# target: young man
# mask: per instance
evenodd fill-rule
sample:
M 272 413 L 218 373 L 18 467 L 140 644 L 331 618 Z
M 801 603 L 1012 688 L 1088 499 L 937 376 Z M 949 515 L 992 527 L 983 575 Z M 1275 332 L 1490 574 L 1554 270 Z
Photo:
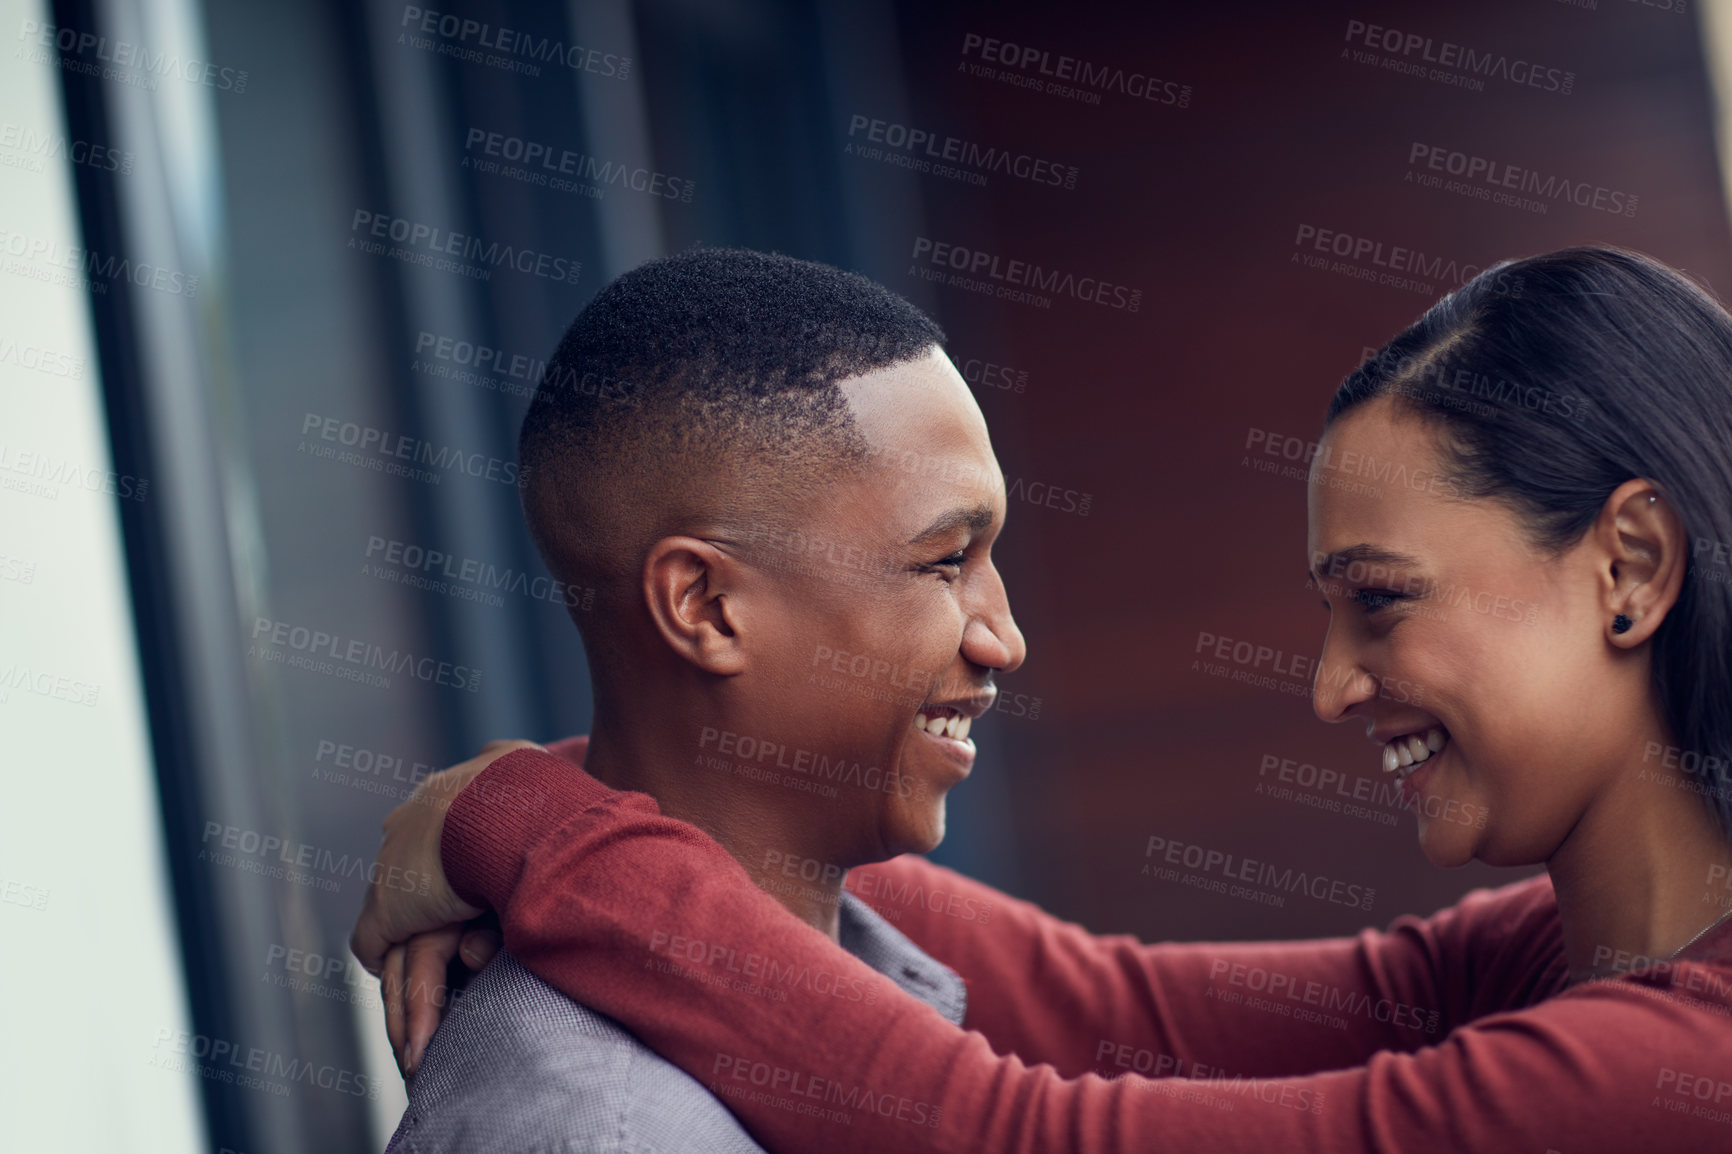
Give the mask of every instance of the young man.
M 1003 482 L 978 407 L 940 348 L 943 333 L 911 304 L 863 278 L 809 262 L 737 250 L 698 250 L 641 266 L 601 291 L 564 336 L 522 426 L 523 506 L 536 544 L 557 579 L 597 590 L 595 609 L 578 619 L 595 686 L 593 734 L 536 756 L 565 758 L 614 788 L 651 795 L 663 813 L 701 828 L 799 919 L 956 1024 L 963 1018 L 963 984 L 841 887 L 849 867 L 933 848 L 943 838 L 945 794 L 968 775 L 975 754 L 968 727 L 994 701 L 993 674 L 1019 666 L 1025 649 L 988 553 L 1006 512 Z M 401 1045 L 406 1023 L 390 1023 L 402 1066 L 416 1076 L 392 1149 L 756 1150 L 727 1110 L 697 1083 L 610 1021 L 555 992 L 504 953 L 473 981 L 425 1050 Z M 885 995 L 876 985 L 766 953 L 713 950 L 670 929 L 637 951 L 644 967 L 778 1003 L 793 994 L 870 1002 Z M 501 820 L 541 818 L 530 795 L 512 794 L 490 807 Z M 439 809 L 412 804 L 387 822 L 388 842 Z M 387 984 L 399 984 L 414 962 L 399 947 L 383 962 Z

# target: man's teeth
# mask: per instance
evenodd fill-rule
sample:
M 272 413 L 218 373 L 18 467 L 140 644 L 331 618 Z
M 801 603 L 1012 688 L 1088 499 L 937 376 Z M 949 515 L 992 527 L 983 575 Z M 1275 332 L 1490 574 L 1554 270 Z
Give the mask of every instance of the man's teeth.
M 1431 755 L 1443 749 L 1448 740 L 1448 735 L 1439 727 L 1432 727 L 1423 734 L 1409 734 L 1394 739 L 1386 743 L 1383 749 L 1383 772 L 1409 771 L 1415 766 L 1429 759 Z
M 941 736 L 960 741 L 967 739 L 972 725 L 972 718 L 953 714 L 935 714 L 931 715 L 921 712 L 916 715 L 913 725 L 918 730 L 924 731 L 934 736 Z

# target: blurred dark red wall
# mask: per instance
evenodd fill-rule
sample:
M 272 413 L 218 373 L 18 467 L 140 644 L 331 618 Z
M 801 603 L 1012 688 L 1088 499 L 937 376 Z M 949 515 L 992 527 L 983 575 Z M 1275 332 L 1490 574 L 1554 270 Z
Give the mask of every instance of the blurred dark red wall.
M 1468 275 L 1492 262 L 1585 242 L 1609 242 L 1646 251 L 1720 288 L 1730 284 L 1726 214 L 1713 139 L 1713 100 L 1694 16 L 1627 0 L 1598 0 L 1597 7 L 1528 0 L 1516 3 L 1099 6 L 1008 4 L 958 15 L 946 6 L 904 6 L 905 75 L 914 109 L 942 109 L 956 135 L 1054 157 L 1079 169 L 1074 190 L 994 178 L 995 195 L 932 177 L 923 184 L 929 240 L 1071 272 L 1142 290 L 1138 312 L 1058 295 L 1047 309 L 922 280 L 914 247 L 894 258 L 911 269 L 889 283 L 932 306 L 949 329 L 954 353 L 1026 372 L 1023 390 L 976 384 L 1014 494 L 1001 562 L 1031 657 L 1003 687 L 1042 701 L 1038 720 L 1002 714 L 976 732 L 1005 791 L 986 869 L 1012 888 L 1096 929 L 1195 939 L 1335 933 L 1439 907 L 1467 889 L 1534 871 L 1435 870 L 1418 853 L 1411 814 L 1391 826 L 1255 792 L 1268 757 L 1375 779 L 1379 757 L 1358 726 L 1323 726 L 1301 693 L 1249 686 L 1193 668 L 1203 633 L 1312 659 L 1321 645 L 1326 615 L 1304 586 L 1305 484 L 1248 468 L 1248 445 L 1302 451 L 1342 375 Z M 1141 876 L 1151 835 L 1250 857 L 1376 889 L 1372 911 L 1290 896 L 1281 909 Z M 1324 230 L 1364 242 L 1358 270 L 1420 283 L 1381 283 L 1304 263 Z M 1094 98 L 1027 87 L 1080 76 L 1087 61 Z M 1157 99 L 1129 95 L 1131 72 L 1159 78 Z M 992 797 L 993 786 L 972 782 L 953 797 L 954 808 Z

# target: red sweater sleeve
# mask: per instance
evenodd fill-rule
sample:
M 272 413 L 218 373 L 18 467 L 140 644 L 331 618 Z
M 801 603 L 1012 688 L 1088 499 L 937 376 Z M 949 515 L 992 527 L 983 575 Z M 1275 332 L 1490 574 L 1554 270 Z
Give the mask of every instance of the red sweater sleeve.
M 1523 1006 L 1555 986 L 1562 972 L 1549 878 L 1538 876 L 1508 911 L 1492 957 L 1466 957 L 1465 912 L 1494 898 L 1478 894 L 1430 919 L 1398 918 L 1388 932 L 1367 931 L 1355 938 L 1299 943 L 1141 943 L 1131 936 L 1098 936 L 970 878 L 910 855 L 851 871 L 847 886 L 912 940 L 961 975 L 969 987 L 966 1026 L 984 1033 L 995 1052 L 1053 1066 L 1062 1074 L 1134 1072 L 1150 1076 L 1281 1076 L 1358 1065 L 1380 1050 L 1411 1051 L 1486 1013 Z M 579 736 L 553 744 L 549 751 L 582 766 L 588 739 Z M 1518 1002 L 1496 1001 L 1492 995 L 1512 993 Z M 1023 996 L 1030 987 L 1041 990 L 1038 1001 Z
M 1732 968 L 1724 959 L 1671 967 L 1690 982 L 1687 997 L 1626 979 L 1591 983 L 1523 1010 L 1489 1014 L 1415 1053 L 1379 1053 L 1357 1068 L 1283 1079 L 1065 1078 L 1052 1067 L 995 1055 L 981 1034 L 957 1029 L 792 915 L 754 885 L 726 851 L 696 828 L 660 815 L 651 798 L 609 791 L 565 761 L 523 749 L 496 761 L 454 803 L 446 819 L 444 858 L 454 886 L 500 910 L 508 948 L 551 984 L 632 1029 L 644 1042 L 710 1086 L 770 1151 L 987 1151 L 1032 1154 L 1065 1151 L 1371 1152 L 1376 1151 L 1707 1151 L 1732 1149 L 1732 1028 Z M 1509 925 L 1495 907 L 1480 910 L 1469 937 Z M 1041 975 L 1028 974 L 1019 996 L 1031 1008 L 1042 998 Z M 736 981 L 737 962 L 756 958 L 760 982 Z M 541 805 L 505 805 L 504 798 L 533 796 Z
M 1135 1072 L 1151 1076 L 1286 1076 L 1361 1064 L 1380 1050 L 1411 1051 L 1439 1041 L 1453 1029 L 1487 1013 L 1524 1006 L 1557 986 L 1564 974 L 1549 878 L 1543 875 L 1505 891 L 1476 893 L 1431 918 L 1400 917 L 1387 930 L 1316 942 L 1141 943 L 1129 935 L 1101 936 L 955 872 L 912 855 L 852 870 L 847 885 L 926 951 L 959 973 L 968 984 L 967 1027 L 983 1032 L 996 1052 L 1051 1064 L 1062 1074 Z M 1499 919 L 1492 949 L 1471 957 L 1469 929 Z

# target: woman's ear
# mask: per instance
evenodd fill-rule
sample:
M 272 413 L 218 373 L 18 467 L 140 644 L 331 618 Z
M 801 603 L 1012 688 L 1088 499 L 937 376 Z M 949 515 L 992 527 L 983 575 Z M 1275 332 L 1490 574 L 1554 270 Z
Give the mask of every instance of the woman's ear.
M 703 672 L 730 677 L 743 671 L 745 663 L 737 601 L 740 595 L 738 560 L 702 538 L 670 536 L 652 544 L 643 567 L 643 590 L 647 609 L 665 643 Z
M 1680 517 L 1649 480 L 1633 479 L 1618 487 L 1608 498 L 1600 517 L 1600 530 L 1610 558 L 1606 609 L 1608 637 L 1617 645 L 1630 649 L 1652 637 L 1680 595 L 1690 545 Z M 1630 623 L 1623 632 L 1617 632 L 1611 624 L 1619 614 Z

